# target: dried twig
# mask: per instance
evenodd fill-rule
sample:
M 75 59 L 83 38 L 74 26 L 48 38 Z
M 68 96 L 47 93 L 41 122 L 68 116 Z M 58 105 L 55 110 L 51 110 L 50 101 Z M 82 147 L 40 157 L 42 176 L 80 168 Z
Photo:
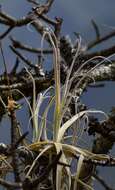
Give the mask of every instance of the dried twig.
M 13 37 L 10 37 L 11 41 L 12 41 L 13 47 L 21 49 L 29 52 L 34 53 L 41 54 L 42 51 L 44 55 L 45 54 L 52 54 L 53 52 L 53 50 L 52 49 L 48 49 L 34 48 L 30 46 L 23 44 L 19 41 L 14 39 Z
M 96 56 L 105 56 L 106 57 L 115 53 L 115 46 L 113 45 L 112 47 L 99 51 L 93 52 L 95 53 L 89 53 L 88 55 L 88 53 L 83 56 L 83 59 L 87 60 Z
M 99 40 L 100 38 L 100 33 L 99 28 L 94 20 L 91 21 L 95 31 L 96 35 L 96 39 Z
M 13 26 L 9 26 L 9 27 L 4 33 L 0 35 L 0 40 L 6 37 L 11 31 L 14 27 Z
M 105 41 L 115 36 L 115 31 L 112 32 L 102 37 L 100 37 L 100 38 L 93 41 L 88 44 L 87 48 L 88 50 L 101 43 L 104 41 Z
M 31 61 L 29 61 L 26 57 L 22 56 L 22 54 L 18 52 L 20 51 L 16 50 L 13 46 L 10 46 L 10 49 L 23 61 L 25 62 L 23 63 L 25 63 L 29 66 L 36 69 L 37 67 L 37 66 L 32 64 Z

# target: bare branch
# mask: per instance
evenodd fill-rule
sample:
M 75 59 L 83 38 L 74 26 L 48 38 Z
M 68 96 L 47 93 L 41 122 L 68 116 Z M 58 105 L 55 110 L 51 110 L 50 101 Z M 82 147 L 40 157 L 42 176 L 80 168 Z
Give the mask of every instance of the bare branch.
M 17 51 L 13 46 L 10 46 L 11 50 L 23 61 L 29 66 L 33 68 L 37 68 L 38 67 L 34 65 L 30 62 L 32 61 L 29 61 L 26 57 L 22 56 L 22 54 Z
M 19 58 L 17 56 L 15 64 L 10 73 L 11 75 L 14 74 L 12 75 L 16 74 L 18 66 L 19 66 Z
M 28 2 L 33 3 L 33 4 L 38 6 L 40 4 L 35 1 L 37 0 L 27 0 Z
M 52 49 L 48 49 L 34 48 L 30 46 L 23 44 L 19 41 L 14 39 L 13 37 L 10 37 L 11 41 L 12 41 L 13 47 L 21 49 L 29 52 L 34 53 L 41 54 L 42 51 L 44 54 L 52 54 L 53 52 L 53 50 Z
M 15 18 L 2 11 L 0 11 L 0 17 L 1 17 L 6 20 L 10 23 L 15 23 L 17 21 L 14 19 Z
M 36 9 L 36 14 L 40 15 L 48 13 L 54 1 L 55 0 L 47 0 L 46 4 L 36 7 L 36 8 L 35 11 Z
M 87 59 L 87 60 L 93 57 L 98 56 L 102 56 L 106 57 L 115 53 L 115 46 L 112 46 L 112 47 L 99 51 L 91 53 L 88 54 L 88 53 L 83 56 L 83 58 Z
M 10 25 L 9 21 L 8 21 L 4 19 L 0 18 L 0 24 L 8 25 L 9 26 Z
M 99 28 L 94 20 L 91 21 L 91 22 L 94 28 L 96 35 L 96 40 L 99 40 L 100 38 L 100 33 Z
M 13 26 L 9 26 L 9 27 L 4 33 L 0 35 L 0 40 L 6 37 L 11 31 L 14 27 Z
M 12 163 L 14 174 L 15 182 L 21 182 L 20 172 L 19 163 L 20 165 L 19 159 L 19 155 L 15 148 L 13 147 L 16 145 L 19 138 L 18 129 L 17 131 L 18 125 L 18 123 L 16 118 L 15 109 L 14 107 L 11 107 L 11 110 L 9 107 L 10 111 L 11 127 L 11 140 L 12 156 Z M 14 101 L 13 99 L 9 99 L 9 102 Z
M 89 43 L 87 47 L 88 50 L 101 43 L 115 36 L 115 31 L 114 31 L 102 37 L 100 37 L 97 41 L 97 39 Z

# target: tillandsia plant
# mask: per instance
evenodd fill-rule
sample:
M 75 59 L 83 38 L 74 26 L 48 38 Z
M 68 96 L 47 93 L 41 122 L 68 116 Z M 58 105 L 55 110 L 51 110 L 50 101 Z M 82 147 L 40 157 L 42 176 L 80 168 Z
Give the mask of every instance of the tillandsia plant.
M 52 182 L 55 178 L 55 186 L 56 190 L 64 189 L 71 189 L 71 181 L 72 177 L 71 170 L 71 165 L 73 158 L 79 156 L 79 159 L 77 165 L 77 169 L 74 180 L 73 188 L 76 190 L 78 182 L 90 189 L 93 187 L 86 185 L 79 179 L 80 171 L 82 167 L 83 160 L 86 158 L 88 159 L 101 160 L 106 160 L 108 157 L 105 155 L 98 154 L 98 155 L 77 146 L 75 139 L 77 139 L 77 133 L 73 133 L 71 137 L 67 132 L 71 128 L 73 128 L 73 124 L 78 121 L 77 125 L 75 125 L 77 132 L 77 128 L 81 126 L 80 122 L 86 118 L 88 114 L 93 113 L 99 113 L 103 114 L 107 119 L 107 115 L 103 112 L 98 110 L 89 110 L 81 111 L 77 113 L 65 122 L 63 124 L 63 118 L 68 108 L 68 106 L 71 101 L 73 95 L 70 91 L 71 86 L 73 78 L 77 78 L 83 66 L 79 67 L 72 79 L 71 76 L 72 69 L 77 57 L 80 52 L 81 43 L 81 39 L 79 39 L 78 48 L 75 55 L 73 60 L 68 74 L 64 85 L 61 87 L 60 78 L 60 55 L 59 42 L 52 30 L 48 29 L 44 31 L 42 39 L 42 45 L 45 38 L 48 38 L 53 49 L 53 55 L 54 73 L 55 87 L 51 87 L 47 89 L 44 93 L 39 94 L 36 101 L 36 91 L 35 82 L 31 74 L 27 69 L 26 69 L 31 78 L 33 82 L 33 107 L 31 110 L 32 115 L 30 119 L 33 119 L 33 143 L 28 146 L 30 150 L 38 152 L 38 155 L 27 172 L 26 177 L 31 176 L 33 170 L 39 158 L 44 155 L 50 155 L 50 161 L 54 155 L 58 155 L 61 151 L 62 153 L 59 162 L 63 164 L 57 164 L 55 176 L 53 173 L 51 175 Z M 48 111 L 53 104 L 55 106 L 54 113 L 54 118 L 52 122 L 52 135 L 48 135 L 47 120 Z M 41 122 L 38 122 L 39 113 L 40 107 L 45 98 L 49 98 L 47 107 L 46 107 L 44 112 L 41 118 Z M 91 71 L 104 62 L 104 57 L 99 57 L 103 59 L 97 66 L 90 70 L 84 75 L 82 77 L 78 83 L 76 89 L 80 86 L 82 80 L 84 80 Z M 47 95 L 52 88 L 55 90 L 55 94 L 51 96 Z M 66 141 L 67 138 L 70 138 L 69 142 Z M 86 65 L 88 61 L 83 64 Z M 92 58 L 96 59 L 97 57 Z M 77 101 L 80 98 L 78 97 Z
M 110 61 L 109 58 L 105 58 L 101 56 L 95 57 L 87 61 L 81 66 L 76 71 L 73 76 L 71 76 L 72 70 L 76 60 L 80 53 L 81 45 L 81 37 L 78 38 L 78 47 L 75 54 L 68 73 L 65 82 L 65 84 L 61 85 L 60 78 L 60 58 L 61 58 L 60 54 L 59 41 L 52 30 L 47 28 L 44 32 L 41 42 L 41 47 L 43 50 L 43 43 L 45 38 L 49 38 L 48 39 L 53 49 L 53 54 L 54 76 L 55 86 L 51 86 L 46 90 L 42 93 L 36 94 L 36 88 L 35 81 L 32 75 L 29 70 L 25 68 L 33 84 L 33 103 L 32 108 L 28 100 L 21 91 L 17 90 L 25 99 L 29 106 L 31 115 L 29 122 L 29 124 L 32 119 L 32 130 L 33 132 L 32 143 L 28 145 L 26 142 L 26 149 L 37 153 L 36 157 L 32 163 L 32 165 L 27 167 L 26 174 L 26 179 L 32 176 L 33 171 L 37 164 L 37 162 L 40 158 L 40 157 L 44 156 L 48 157 L 49 163 L 53 162 L 54 157 L 61 155 L 55 169 L 51 172 L 50 177 L 51 180 L 54 185 L 54 189 L 58 190 L 65 189 L 72 189 L 76 190 L 79 182 L 83 186 L 85 186 L 88 190 L 93 188 L 87 185 L 79 178 L 83 163 L 86 158 L 90 160 L 90 159 L 99 161 L 100 160 L 106 161 L 108 158 L 108 156 L 99 154 L 98 155 L 77 146 L 77 141 L 79 138 L 77 132 L 78 128 L 82 127 L 82 122 L 86 117 L 88 121 L 88 114 L 93 113 L 100 113 L 107 117 L 107 116 L 104 112 L 97 110 L 90 110 L 78 111 L 77 107 L 79 96 L 74 94 L 74 90 L 83 90 L 82 87 L 85 78 L 89 77 L 93 77 L 88 75 L 106 60 Z M 68 109 L 69 105 L 74 95 L 76 99 L 76 114 L 70 118 L 64 122 L 64 118 Z M 82 69 L 87 63 L 96 58 L 104 59 L 100 63 L 85 73 L 82 73 Z M 53 120 L 50 125 L 52 125 L 50 129 L 52 134 L 50 136 L 48 132 L 49 131 L 47 123 L 48 117 L 48 112 L 53 105 L 54 107 L 54 116 Z M 76 173 L 73 175 L 71 171 L 71 167 L 74 158 L 78 158 Z M 45 99 L 47 99 L 47 105 L 44 112 L 40 117 L 40 108 L 42 104 Z M 72 83 L 75 78 L 79 79 L 73 91 L 71 93 L 71 87 Z M 69 134 L 69 130 L 74 128 L 74 132 L 71 134 Z M 6 106 L 1 97 L 0 98 L 2 103 L 5 108 Z M 49 92 L 53 89 L 54 91 L 53 95 Z M 41 119 L 39 122 L 39 116 Z M 43 53 L 41 52 L 41 53 L 43 57 Z M 79 73 L 81 77 L 79 78 Z
M 30 120 L 33 119 L 33 135 L 32 144 L 26 145 L 28 149 L 37 152 L 38 154 L 31 166 L 27 170 L 26 174 L 26 178 L 30 177 L 37 163 L 38 159 L 44 155 L 50 157 L 49 162 L 52 162 L 52 158 L 57 155 L 61 152 L 61 156 L 60 157 L 59 162 L 56 167 L 55 174 L 53 171 L 51 174 L 51 179 L 55 181 L 55 189 L 71 189 L 71 186 L 76 190 L 79 182 L 83 186 L 85 186 L 88 190 L 93 188 L 87 185 L 79 178 L 83 162 L 86 158 L 88 159 L 106 161 L 109 157 L 105 155 L 98 155 L 77 146 L 76 141 L 73 139 L 78 139 L 77 132 L 70 135 L 66 132 L 70 129 L 73 128 L 73 124 L 78 121 L 75 127 L 76 132 L 78 127 L 81 127 L 81 121 L 90 113 L 99 113 L 104 114 L 107 118 L 107 115 L 101 111 L 92 110 L 88 110 L 82 111 L 77 113 L 65 122 L 63 122 L 63 118 L 68 108 L 68 106 L 72 99 L 73 95 L 70 91 L 72 81 L 74 77 L 70 78 L 71 73 L 68 73 L 65 83 L 62 87 L 60 81 L 60 53 L 58 45 L 58 41 L 55 35 L 52 31 L 48 30 L 44 32 L 42 42 L 47 35 L 53 48 L 54 54 L 53 53 L 54 73 L 55 87 L 50 87 L 44 92 L 39 94 L 36 101 L 36 89 L 35 82 L 30 72 L 26 67 L 26 71 L 29 75 L 33 82 L 33 107 L 31 108 L 30 104 L 25 96 L 25 98 L 29 106 L 31 112 L 31 116 Z M 52 137 L 48 135 L 47 120 L 48 111 L 53 104 L 55 105 L 54 114 L 54 119 L 52 122 Z M 45 98 L 49 98 L 48 104 L 41 118 L 41 122 L 38 121 L 40 107 Z M 78 157 L 77 169 L 72 182 L 71 181 L 73 177 L 71 171 L 71 165 L 74 157 Z M 71 65 L 70 71 L 72 71 L 72 68 L 76 59 L 79 54 L 81 40 L 79 40 L 79 45 L 73 61 Z M 92 71 L 97 67 L 97 66 L 87 72 L 78 82 L 76 89 L 78 88 L 82 80 Z M 53 89 L 55 90 L 55 94 L 51 96 L 47 94 Z M 80 76 L 78 74 L 82 67 L 80 67 L 76 72 L 76 77 Z M 66 141 L 67 137 L 71 140 Z M 104 60 L 97 65 L 99 66 Z M 1 100 L 4 106 L 5 105 L 1 98 Z M 79 97 L 76 97 L 78 101 Z M 85 61 L 84 65 L 87 63 Z M 19 93 L 24 94 L 19 91 Z

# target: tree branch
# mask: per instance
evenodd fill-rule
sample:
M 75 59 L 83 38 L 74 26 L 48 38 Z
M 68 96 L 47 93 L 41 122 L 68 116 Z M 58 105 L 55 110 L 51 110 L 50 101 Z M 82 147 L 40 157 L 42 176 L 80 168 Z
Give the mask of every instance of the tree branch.
M 101 43 L 115 36 L 115 31 L 112 32 L 100 38 L 93 41 L 88 44 L 87 49 L 88 50 Z
M 19 41 L 14 39 L 13 37 L 10 37 L 11 42 L 12 40 L 13 47 L 21 49 L 29 52 L 34 53 L 41 54 L 41 52 L 44 54 L 52 54 L 53 52 L 53 50 L 52 49 L 48 49 L 34 48 L 30 46 L 23 44 Z

